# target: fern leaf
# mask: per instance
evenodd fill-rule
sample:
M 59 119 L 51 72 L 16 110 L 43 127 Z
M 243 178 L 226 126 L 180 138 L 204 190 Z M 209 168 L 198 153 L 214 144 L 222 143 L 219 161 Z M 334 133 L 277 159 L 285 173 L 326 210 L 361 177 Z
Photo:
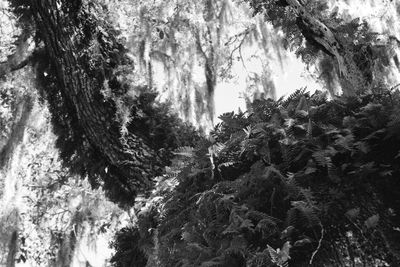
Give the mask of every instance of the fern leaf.
M 279 255 L 276 250 L 271 247 L 272 246 L 267 245 L 267 248 L 270 256 L 273 263 L 277 263 L 279 258 Z
M 290 225 L 294 226 L 299 229 L 304 228 L 310 228 L 319 225 L 319 219 L 314 209 L 306 203 L 302 201 L 298 201 L 296 202 L 292 202 L 293 208 L 291 208 L 288 212 L 287 221 L 288 225 Z
M 272 262 L 276 264 L 281 267 L 285 267 L 288 266 L 288 262 L 290 258 L 290 256 L 289 254 L 291 246 L 289 241 L 286 241 L 281 250 L 279 248 L 276 250 L 271 247 L 268 244 L 267 247 L 268 251 L 270 255 Z
M 194 156 L 194 148 L 192 147 L 184 146 L 186 147 L 181 147 L 179 148 L 175 151 L 172 153 L 175 155 L 181 156 L 189 158 L 193 158 Z

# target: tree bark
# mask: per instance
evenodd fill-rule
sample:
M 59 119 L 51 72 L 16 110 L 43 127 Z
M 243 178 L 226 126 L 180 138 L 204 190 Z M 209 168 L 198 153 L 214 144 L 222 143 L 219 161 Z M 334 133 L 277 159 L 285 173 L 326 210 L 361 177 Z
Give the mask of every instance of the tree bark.
M 2 169 L 8 162 L 15 148 L 23 139 L 24 134 L 28 120 L 30 116 L 33 104 L 31 97 L 25 96 L 18 104 L 17 110 L 15 115 L 14 113 L 16 119 L 12 127 L 12 131 L 8 139 L 6 144 L 0 150 L 0 169 Z
M 309 34 L 311 34 L 311 38 L 320 45 L 330 54 L 334 57 L 338 64 L 339 76 L 344 84 L 345 92 L 346 93 L 351 95 L 360 90 L 366 85 L 362 74 L 353 59 L 353 53 L 343 44 L 338 40 L 332 30 L 320 20 L 310 14 L 299 0 L 286 0 L 287 5 L 293 9 L 294 13 L 301 21 L 300 28 L 304 27 Z
M 17 231 L 13 231 L 11 235 L 11 237 L 8 249 L 8 254 L 7 258 L 6 267 L 15 267 L 15 258 L 18 246 L 17 247 L 18 239 L 18 235 Z
M 279 26 L 286 23 L 291 24 L 293 17 L 296 22 L 296 26 L 305 39 L 333 58 L 337 65 L 339 81 L 341 84 L 344 94 L 349 95 L 353 95 L 358 91 L 365 91 L 371 86 L 371 82 L 365 77 L 369 73 L 364 73 L 362 63 L 357 63 L 355 59 L 355 55 L 358 51 L 351 38 L 356 38 L 352 36 L 345 37 L 349 42 L 341 40 L 335 30 L 327 25 L 326 21 L 312 14 L 302 0 L 282 0 L 268 1 L 248 0 L 253 8 L 257 13 L 263 11 L 271 12 L 272 16 L 268 19 Z M 289 39 L 293 33 L 290 29 L 288 32 Z
M 120 203 L 128 201 L 133 201 L 137 193 L 149 187 L 151 178 L 157 175 L 161 164 L 156 151 L 152 149 L 140 138 L 133 131 L 123 138 L 120 132 L 120 125 L 116 120 L 116 112 L 115 103 L 110 99 L 106 99 L 101 92 L 106 81 L 102 75 L 93 75 L 82 62 L 79 54 L 82 50 L 81 45 L 74 40 L 76 34 L 80 29 L 74 24 L 72 15 L 66 13 L 66 6 L 76 3 L 78 5 L 78 1 L 43 0 L 35 0 L 30 3 L 33 16 L 40 37 L 44 42 L 52 68 L 54 68 L 58 87 L 63 102 L 70 103 L 68 112 L 79 121 L 74 131 L 79 132 L 91 148 L 97 155 L 96 156 L 105 160 L 104 166 L 100 166 L 101 172 L 106 187 L 113 187 L 108 193 L 110 197 Z M 79 10 L 92 21 L 96 19 L 84 11 Z M 51 114 L 55 116 L 62 116 L 62 114 Z M 105 72 L 99 68 L 98 73 Z

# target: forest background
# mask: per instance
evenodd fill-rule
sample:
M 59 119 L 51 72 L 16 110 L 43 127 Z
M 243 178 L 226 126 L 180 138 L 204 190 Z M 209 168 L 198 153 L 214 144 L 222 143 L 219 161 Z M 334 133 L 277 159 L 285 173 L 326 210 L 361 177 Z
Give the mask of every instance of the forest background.
M 141 1 L 139 5 L 126 1 L 21 1 L 1 1 L 1 118 L 0 160 L 1 174 L 1 237 L 2 263 L 8 266 L 26 263 L 33 266 L 102 266 L 112 251 L 99 252 L 114 238 L 112 263 L 116 266 L 289 266 L 370 264 L 382 266 L 398 263 L 398 198 L 395 193 L 398 188 L 399 121 L 397 84 L 399 75 L 398 42 L 398 24 L 399 4 L 395 1 L 246 1 Z M 239 113 L 224 113 L 217 122 L 215 117 L 233 106 L 222 108 L 218 103 L 226 103 L 229 95 L 237 99 L 240 89 L 242 98 Z M 289 95 L 293 90 L 307 86 L 313 93 L 301 90 Z M 354 9 L 360 6 L 373 8 Z

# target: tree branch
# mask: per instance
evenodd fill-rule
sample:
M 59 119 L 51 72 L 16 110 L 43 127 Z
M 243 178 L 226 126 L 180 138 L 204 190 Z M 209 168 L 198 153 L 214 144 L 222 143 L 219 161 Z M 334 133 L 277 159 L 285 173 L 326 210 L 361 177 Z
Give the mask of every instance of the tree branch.
M 30 38 L 31 36 L 28 31 L 24 31 L 19 37 L 15 43 L 17 44 L 15 53 L 9 56 L 5 62 L 0 62 L 0 79 L 2 79 L 11 72 L 21 69 L 30 63 L 32 59 L 33 51 L 29 49 L 31 42 Z
M 294 14 L 298 17 L 300 24 L 298 23 L 300 30 L 304 30 L 308 33 L 306 37 L 312 38 L 315 42 L 322 46 L 327 52 L 335 58 L 338 64 L 339 73 L 339 77 L 345 80 L 350 86 L 348 90 L 354 89 L 355 92 L 360 89 L 364 84 L 361 72 L 356 65 L 352 57 L 348 52 L 346 48 L 336 37 L 332 30 L 320 20 L 310 14 L 299 0 L 286 0 L 288 7 L 292 8 Z
M 231 68 L 233 64 L 233 57 L 235 52 L 237 51 L 239 52 L 239 56 L 241 60 L 243 67 L 247 70 L 242 54 L 242 47 L 244 43 L 244 42 L 249 34 L 253 29 L 249 28 L 246 29 L 246 30 L 230 38 L 225 44 L 226 45 L 232 44 L 233 43 L 237 41 L 239 37 L 243 37 L 242 38 L 237 46 L 233 48 L 231 52 L 229 57 L 228 68 Z M 235 39 L 232 41 L 233 37 Z
M 16 115 L 18 119 L 14 123 L 12 131 L 5 146 L 0 150 L 0 168 L 4 167 L 9 160 L 16 146 L 22 139 L 24 135 L 24 131 L 32 109 L 32 99 L 27 96 L 22 99 L 18 105 L 18 110 Z

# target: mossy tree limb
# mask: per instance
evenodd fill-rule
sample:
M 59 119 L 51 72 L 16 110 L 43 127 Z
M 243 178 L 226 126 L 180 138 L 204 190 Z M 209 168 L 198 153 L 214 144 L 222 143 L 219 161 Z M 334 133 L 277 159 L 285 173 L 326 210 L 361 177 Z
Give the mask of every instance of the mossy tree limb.
M 58 137 L 57 144 L 64 162 L 71 170 L 84 176 L 88 175 L 94 185 L 104 184 L 105 189 L 111 199 L 121 204 L 131 204 L 138 193 L 142 193 L 151 188 L 153 177 L 161 174 L 164 166 L 168 164 L 170 152 L 181 144 L 180 130 L 190 129 L 169 112 L 168 108 L 154 102 L 154 95 L 146 92 L 136 99 L 131 99 L 132 104 L 128 115 L 132 117 L 131 123 L 125 126 L 118 118 L 118 99 L 123 98 L 127 91 L 134 90 L 129 83 L 119 79 L 134 67 L 126 54 L 126 50 L 117 38 L 118 34 L 102 14 L 101 4 L 90 1 L 42 0 L 34 1 L 10 1 L 16 13 L 23 8 L 28 16 L 21 16 L 25 20 L 21 25 L 28 25 L 29 19 L 36 29 L 35 41 L 38 47 L 44 47 L 43 51 L 37 51 L 34 62 L 38 84 L 49 105 L 54 130 Z M 129 131 L 122 133 L 121 128 L 128 126 Z M 154 125 L 155 121 L 160 125 Z

